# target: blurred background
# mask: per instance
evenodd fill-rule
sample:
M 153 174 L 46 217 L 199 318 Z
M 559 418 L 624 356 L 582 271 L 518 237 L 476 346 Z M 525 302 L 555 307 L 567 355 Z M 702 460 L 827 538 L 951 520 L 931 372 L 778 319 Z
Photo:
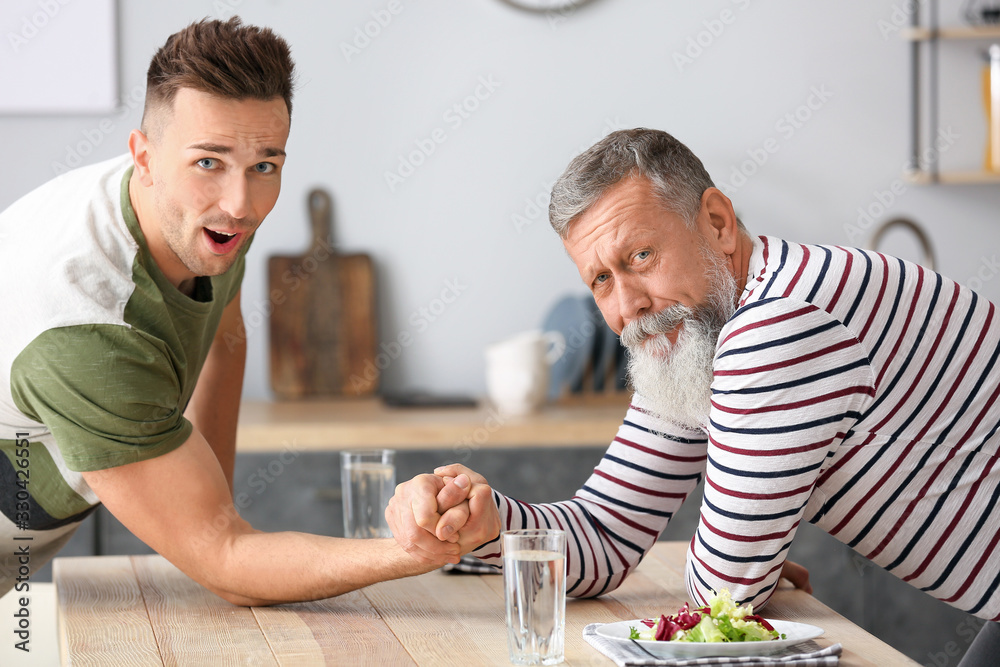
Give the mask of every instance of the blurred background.
M 519 332 L 539 327 L 562 297 L 588 293 L 547 221 L 548 190 L 572 157 L 614 129 L 644 126 L 666 130 L 690 146 L 732 201 L 750 231 L 805 242 L 871 247 L 872 234 L 888 220 L 905 216 L 925 231 L 941 271 L 995 301 L 1000 298 L 1000 177 L 982 170 L 988 130 L 983 95 L 984 51 L 999 36 L 911 41 L 904 35 L 918 6 L 927 24 L 930 0 L 846 0 L 842 2 L 597 0 L 559 10 L 528 13 L 502 0 L 351 0 L 174 0 L 162 3 L 103 0 L 5 0 L 0 16 L 0 143 L 8 156 L 0 166 L 0 209 L 67 169 L 124 154 L 129 133 L 140 122 L 148 61 L 168 36 L 195 20 L 240 15 L 246 22 L 270 27 L 290 41 L 299 77 L 281 196 L 248 254 L 242 299 L 249 348 L 244 397 L 270 400 L 268 256 L 305 255 L 311 239 L 306 195 L 316 186 L 330 190 L 337 251 L 369 254 L 374 261 L 381 393 L 422 391 L 479 397 L 485 393 L 484 348 Z M 910 588 L 812 526 L 804 526 L 791 555 L 810 567 L 820 599 L 924 664 L 954 665 L 981 623 Z M 334 454 L 307 451 L 267 491 L 271 499 L 244 512 L 256 528 L 340 534 L 338 470 Z M 538 447 L 529 458 L 518 448 L 465 448 L 469 463 L 510 495 L 541 502 L 570 496 L 604 453 L 605 440 L 574 450 Z M 148 552 L 102 509 L 103 525 L 81 530 L 64 554 Z M 924 145 L 937 142 L 923 168 L 937 164 L 946 183 L 918 184 L 904 174 L 912 153 L 911 65 L 917 58 L 922 93 L 918 129 Z M 399 480 L 453 460 L 463 448 L 449 442 L 399 457 Z M 920 262 L 927 260 L 915 235 L 897 226 L 885 234 L 879 249 Z M 276 461 L 273 453 L 240 451 L 236 475 L 238 491 Z M 690 500 L 662 538 L 688 540 L 697 522 L 698 499 Z M 945 0 L 936 18 L 943 27 L 966 27 L 965 10 L 982 2 Z M 925 95 L 937 67 L 936 105 Z
M 574 155 L 613 129 L 646 126 L 670 131 L 698 153 L 752 232 L 800 241 L 865 246 L 877 226 L 893 216 L 909 216 L 927 230 L 941 271 L 994 299 L 1000 298 L 1000 189 L 993 185 L 915 185 L 902 177 L 910 149 L 910 43 L 901 35 L 918 3 L 895 0 L 828 2 L 730 0 L 678 3 L 655 0 L 594 0 L 579 8 L 539 13 L 521 11 L 499 0 L 357 0 L 350 2 L 260 0 L 175 0 L 169 3 L 119 2 L 115 11 L 117 107 L 61 113 L 16 110 L 18 99 L 7 98 L 0 121 L 0 142 L 7 154 L 0 182 L 0 209 L 68 167 L 124 153 L 129 131 L 140 122 L 145 70 L 153 51 L 171 34 L 195 19 L 240 15 L 247 22 L 271 27 L 290 41 L 299 71 L 282 194 L 249 254 L 242 298 L 250 346 L 244 395 L 268 399 L 267 256 L 304 254 L 310 238 L 305 196 L 313 186 L 332 192 L 335 238 L 340 252 L 366 252 L 374 259 L 377 284 L 378 340 L 394 350 L 380 376 L 382 390 L 484 394 L 484 346 L 539 324 L 561 295 L 586 292 L 547 220 L 548 189 Z M 987 41 L 940 41 L 940 135 L 941 168 L 971 171 L 981 169 L 987 132 L 980 78 Z M 0 70 L 10 72 L 42 53 L 57 52 L 67 34 L 85 40 L 84 53 L 109 49 L 104 36 L 85 34 L 93 1 L 11 0 L 4 17 Z M 922 255 L 915 238 L 901 229 L 888 233 L 881 248 L 918 261 Z M 941 25 L 961 25 L 964 1 L 941 4 Z M 69 70 L 76 59 L 70 53 L 55 61 Z M 35 85 L 54 85 L 45 75 Z

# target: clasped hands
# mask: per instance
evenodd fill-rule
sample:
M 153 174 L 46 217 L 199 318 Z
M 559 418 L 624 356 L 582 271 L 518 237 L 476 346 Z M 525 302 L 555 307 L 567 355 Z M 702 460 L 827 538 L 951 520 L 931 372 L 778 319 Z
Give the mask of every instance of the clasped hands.
M 459 562 L 461 556 L 498 537 L 501 529 L 500 519 L 492 489 L 484 477 L 460 464 L 453 464 L 436 468 L 433 474 L 423 474 L 398 485 L 385 511 L 386 520 L 397 542 L 411 556 L 422 563 L 440 565 Z

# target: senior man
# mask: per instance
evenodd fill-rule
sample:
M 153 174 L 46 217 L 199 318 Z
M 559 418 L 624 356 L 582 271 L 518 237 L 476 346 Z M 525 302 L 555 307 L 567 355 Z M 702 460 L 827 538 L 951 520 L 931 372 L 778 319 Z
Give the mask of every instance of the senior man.
M 253 236 L 278 199 L 290 123 L 293 65 L 287 43 L 268 29 L 245 25 L 236 19 L 198 22 L 171 36 L 150 62 L 142 127 L 130 134 L 128 155 L 65 174 L 26 195 L 0 215 L 0 272 L 5 289 L 0 297 L 0 479 L 0 596 L 13 587 L 24 592 L 30 574 L 54 555 L 100 502 L 139 538 L 206 587 L 236 604 L 259 604 L 324 598 L 378 581 L 428 571 L 435 565 L 410 558 L 393 540 L 349 540 L 290 532 L 262 533 L 240 518 L 231 500 L 236 427 L 246 350 L 239 297 L 246 252 Z M 457 546 L 437 564 L 458 561 Z
M 568 531 L 568 594 L 587 597 L 613 590 L 628 576 L 703 475 L 706 485 L 699 523 L 687 556 L 687 588 L 695 603 L 704 603 L 712 591 L 728 587 L 735 599 L 763 606 L 772 595 L 800 521 L 812 522 L 904 580 L 953 606 L 994 622 L 1000 617 L 1000 529 L 998 448 L 1000 419 L 1000 322 L 994 305 L 969 289 L 917 265 L 870 251 L 795 243 L 748 233 L 695 154 L 665 132 L 639 129 L 613 133 L 576 158 L 553 187 L 549 217 L 606 320 L 628 349 L 634 397 L 616 438 L 595 471 L 571 501 L 530 506 L 492 491 L 480 475 L 454 464 L 401 485 L 387 513 L 396 539 L 417 557 L 432 558 L 449 542 L 480 558 L 499 564 L 499 530 L 553 526 Z M 468 492 L 468 501 L 448 509 Z

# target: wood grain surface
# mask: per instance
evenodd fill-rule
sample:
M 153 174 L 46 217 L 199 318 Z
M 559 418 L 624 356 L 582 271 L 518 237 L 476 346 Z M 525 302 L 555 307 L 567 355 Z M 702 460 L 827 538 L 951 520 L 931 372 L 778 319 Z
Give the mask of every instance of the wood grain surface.
M 439 572 L 382 583 L 339 597 L 313 602 L 252 609 L 232 606 L 200 587 L 159 556 L 56 558 L 54 572 L 58 603 L 59 629 L 63 665 L 290 665 L 467 666 L 508 664 L 502 576 L 447 574 Z M 658 542 L 620 589 L 596 599 L 567 599 L 566 664 L 610 667 L 614 664 L 584 641 L 582 633 L 586 624 L 650 617 L 676 610 L 686 598 L 683 579 L 685 543 Z M 765 612 L 768 617 L 810 623 L 826 630 L 816 643 L 824 647 L 840 641 L 844 649 L 840 664 L 847 667 L 917 664 L 826 607 L 813 597 L 785 586 L 779 589 Z
M 369 587 L 365 592 L 397 639 L 403 644 L 418 665 L 480 664 L 496 664 L 506 651 L 506 624 L 502 598 L 497 598 L 477 576 L 439 574 L 385 582 Z
M 117 556 L 113 557 L 55 558 L 52 577 L 57 584 L 57 614 L 62 664 L 78 666 L 137 665 L 159 665 L 163 662 L 130 557 Z
M 244 665 L 246 655 L 255 656 L 254 664 L 273 665 L 277 663 L 251 609 L 230 604 L 193 581 L 164 559 L 157 557 L 131 557 L 133 568 L 145 605 L 146 612 L 164 664 L 175 665 Z
M 319 601 L 252 609 L 262 632 L 281 665 L 309 665 L 322 664 L 330 656 L 363 655 L 366 662 L 377 665 L 412 665 L 416 664 L 385 623 L 378 612 L 362 591 L 356 591 L 336 597 Z

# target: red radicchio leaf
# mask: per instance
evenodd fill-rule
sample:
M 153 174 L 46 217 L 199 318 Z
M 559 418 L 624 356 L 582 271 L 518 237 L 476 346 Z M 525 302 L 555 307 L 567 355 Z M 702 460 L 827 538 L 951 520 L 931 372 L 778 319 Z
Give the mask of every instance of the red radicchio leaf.
M 748 615 L 749 616 L 744 617 L 743 621 L 755 621 L 762 625 L 765 629 L 771 632 L 775 631 L 772 625 L 762 617 L 756 614 Z
M 660 621 L 655 634 L 655 639 L 659 641 L 670 641 L 676 633 L 682 629 L 678 624 L 674 622 L 671 618 L 661 615 Z
M 678 612 L 677 616 L 672 619 L 684 630 L 690 630 L 699 624 L 701 617 L 698 613 L 690 613 L 688 603 L 685 603 L 683 608 Z
M 642 619 L 644 620 L 640 621 L 648 627 L 651 628 L 656 625 L 656 621 L 655 621 L 651 619 Z
M 699 613 L 691 613 L 689 605 L 685 603 L 684 607 L 680 609 L 677 615 L 673 616 L 669 616 L 661 615 L 659 623 L 656 630 L 655 638 L 659 641 L 671 641 L 678 632 L 692 629 L 700 623 L 701 617 Z

